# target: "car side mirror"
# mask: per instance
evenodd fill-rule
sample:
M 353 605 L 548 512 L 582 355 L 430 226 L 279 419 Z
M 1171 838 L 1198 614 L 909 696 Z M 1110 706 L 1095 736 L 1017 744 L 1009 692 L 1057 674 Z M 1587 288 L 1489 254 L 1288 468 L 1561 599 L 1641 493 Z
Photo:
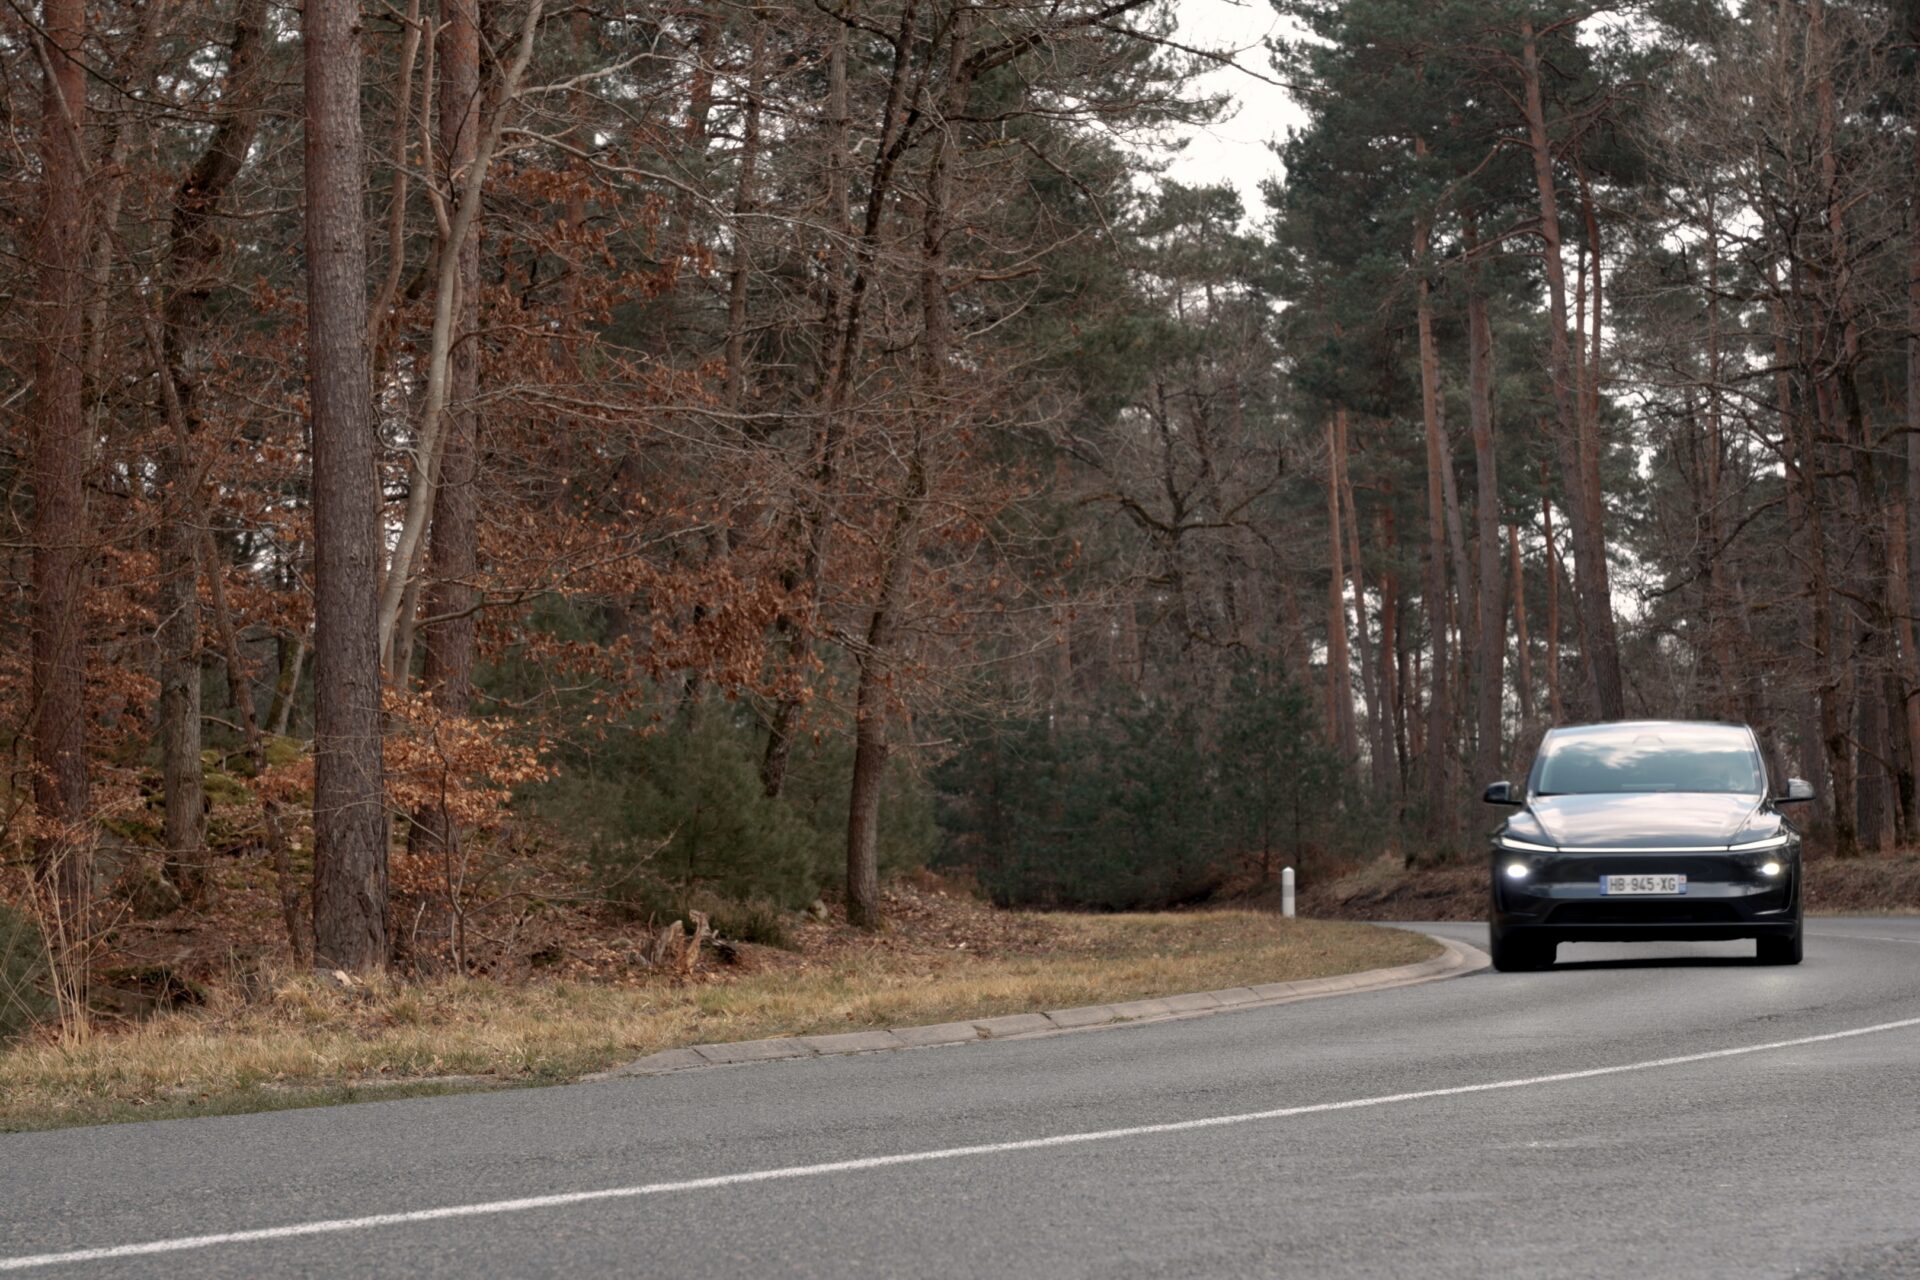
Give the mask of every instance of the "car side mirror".
M 1483 803 L 1506 806 L 1518 806 L 1522 804 L 1522 800 L 1511 783 L 1504 781 L 1488 784 L 1483 794 Z
M 1801 778 L 1790 778 L 1787 783 L 1787 788 L 1784 794 L 1776 798 L 1776 803 L 1800 803 L 1812 801 L 1815 797 L 1815 793 L 1810 783 Z

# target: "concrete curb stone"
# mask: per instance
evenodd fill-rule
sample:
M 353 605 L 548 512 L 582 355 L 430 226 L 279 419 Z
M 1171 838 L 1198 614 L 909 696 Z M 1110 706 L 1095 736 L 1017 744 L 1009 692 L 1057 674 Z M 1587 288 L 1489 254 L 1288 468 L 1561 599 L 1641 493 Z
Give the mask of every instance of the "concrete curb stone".
M 955 1022 L 927 1026 L 894 1028 L 891 1033 L 907 1047 L 924 1047 L 975 1041 L 981 1037 L 972 1022 Z
M 1111 1009 L 1117 1022 L 1157 1019 L 1167 1017 L 1172 1011 L 1162 999 L 1144 999 L 1135 1001 L 1119 1003 L 1107 1007 Z M 1054 1014 L 1072 1014 L 1074 1010 L 1062 1010 Z
M 983 1038 L 999 1039 L 1058 1029 L 1043 1013 L 1023 1013 L 976 1020 L 972 1024 Z
M 1096 1005 L 1053 1011 L 1044 1015 L 1055 1028 L 1071 1028 L 1101 1025 L 1115 1021 L 1123 1016 L 1116 1005 Z
M 820 1054 L 840 1054 L 876 1051 L 908 1047 L 889 1030 L 870 1030 L 804 1037 L 801 1041 Z
M 697 1045 L 693 1047 L 694 1052 L 711 1063 L 728 1063 L 774 1060 L 804 1056 L 814 1056 L 814 1051 L 797 1038 L 771 1038 L 758 1040 Z
M 658 1075 L 711 1066 L 941 1046 L 961 1043 L 1075 1033 L 1251 1009 L 1340 994 L 1381 990 L 1461 976 L 1490 967 L 1490 958 L 1477 948 L 1435 935 L 1428 935 L 1443 946 L 1442 954 L 1424 962 L 1346 975 L 1182 994 L 1142 1000 L 922 1026 L 703 1045 L 667 1050 L 583 1079 L 595 1081 Z
M 1189 1013 L 1205 1011 L 1223 1007 L 1223 1003 L 1210 992 L 1195 992 L 1161 997 L 1162 1001 L 1172 1010 L 1177 1013 Z

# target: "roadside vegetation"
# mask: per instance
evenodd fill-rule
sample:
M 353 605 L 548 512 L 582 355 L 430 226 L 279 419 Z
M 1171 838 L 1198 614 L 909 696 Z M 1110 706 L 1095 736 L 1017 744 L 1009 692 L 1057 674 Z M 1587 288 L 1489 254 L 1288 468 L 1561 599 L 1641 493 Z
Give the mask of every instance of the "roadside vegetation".
M 999 910 L 924 879 L 887 890 L 885 902 L 901 926 L 881 935 L 849 928 L 841 918 L 795 922 L 783 948 L 724 940 L 704 947 L 682 973 L 613 962 L 573 965 L 573 974 L 515 981 L 452 976 L 416 983 L 379 977 L 342 984 L 299 971 L 258 971 L 209 986 L 196 1002 L 79 1040 L 29 1039 L 0 1052 L 0 1129 L 220 1113 L 432 1091 L 560 1082 L 662 1049 L 697 1043 L 931 1023 L 1337 974 L 1418 961 L 1435 954 L 1435 944 L 1416 934 L 1351 923 L 1285 920 L 1269 912 L 1223 910 L 1131 915 L 1027 914 Z

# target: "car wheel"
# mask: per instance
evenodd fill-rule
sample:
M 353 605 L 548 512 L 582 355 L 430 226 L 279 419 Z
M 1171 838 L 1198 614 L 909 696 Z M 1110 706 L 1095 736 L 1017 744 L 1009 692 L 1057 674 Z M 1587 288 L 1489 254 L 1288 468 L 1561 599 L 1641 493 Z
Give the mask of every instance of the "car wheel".
M 1793 933 L 1787 936 L 1760 937 L 1757 941 L 1757 960 L 1764 965 L 1798 965 L 1803 959 L 1803 934 L 1801 928 L 1796 927 Z
M 1539 970 L 1551 966 L 1558 945 L 1550 940 L 1544 942 L 1511 936 L 1500 932 L 1490 934 L 1490 954 L 1494 968 L 1502 972 L 1518 972 Z

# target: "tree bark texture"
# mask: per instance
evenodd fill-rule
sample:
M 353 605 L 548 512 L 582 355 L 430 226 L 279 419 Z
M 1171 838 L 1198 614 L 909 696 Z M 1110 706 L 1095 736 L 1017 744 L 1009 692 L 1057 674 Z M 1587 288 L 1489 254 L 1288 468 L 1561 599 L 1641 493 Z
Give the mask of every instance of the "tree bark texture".
M 1559 583 L 1561 579 L 1561 565 L 1554 528 L 1551 499 L 1543 483 L 1542 513 L 1545 554 L 1546 608 L 1545 663 L 1551 721 L 1555 724 L 1565 723 L 1565 713 L 1561 687 L 1559 643 L 1561 628 Z
M 78 930 L 90 887 L 92 846 L 85 701 L 86 611 L 91 565 L 85 480 L 89 454 L 83 364 L 89 225 L 87 163 L 82 147 L 88 122 L 87 79 L 81 48 L 87 26 L 84 0 L 45 0 L 43 11 L 45 68 L 39 136 L 42 183 L 40 223 L 34 238 L 38 339 L 33 352 L 34 390 L 29 411 L 33 484 L 31 666 L 35 803 L 42 830 L 35 844 L 36 869 L 62 910 L 61 928 Z
M 1476 476 L 1476 544 L 1477 548 L 1475 654 L 1476 729 L 1476 786 L 1500 777 L 1503 747 L 1505 616 L 1501 562 L 1500 517 L 1492 401 L 1493 359 L 1492 334 L 1477 258 L 1470 258 L 1468 268 L 1469 396 Z M 1474 240 L 1469 223 L 1468 253 L 1474 253 Z
M 1383 703 L 1381 680 L 1375 663 L 1368 618 L 1366 578 L 1359 534 L 1359 525 L 1349 464 L 1351 450 L 1346 409 L 1336 413 L 1340 496 L 1346 528 L 1347 554 L 1352 580 L 1355 633 L 1358 644 L 1363 693 L 1367 707 L 1370 774 L 1375 789 L 1383 796 L 1391 791 L 1394 779 L 1389 718 Z
M 315 699 L 314 910 L 315 959 L 320 964 L 366 972 L 388 962 L 388 863 L 384 806 L 378 597 L 380 560 L 379 493 L 375 478 L 376 445 L 368 378 L 364 175 L 360 110 L 361 58 L 359 11 L 356 0 L 304 0 L 306 239 L 314 526 Z
M 1351 764 L 1357 755 L 1350 656 L 1345 599 L 1346 590 L 1342 532 L 1339 453 L 1343 434 L 1331 418 L 1325 427 L 1328 450 L 1327 496 L 1329 571 L 1326 624 L 1327 638 L 1327 684 L 1329 741 L 1345 763 Z
M 1516 688 L 1522 735 L 1531 724 L 1534 714 L 1534 698 L 1531 641 L 1527 617 L 1525 579 L 1518 523 L 1508 525 L 1508 552 L 1511 575 L 1512 608 L 1515 636 Z
M 202 633 L 198 582 L 203 573 L 220 573 L 220 565 L 202 565 L 202 505 L 197 492 L 206 469 L 194 446 L 199 426 L 199 379 L 208 359 L 203 334 L 213 285 L 212 270 L 223 244 L 212 226 L 257 134 L 267 0 L 246 0 L 238 10 L 228 53 L 226 86 L 219 103 L 219 121 L 206 147 L 176 192 L 171 218 L 160 354 L 181 429 L 160 452 L 160 472 L 169 490 L 161 539 L 165 577 L 160 584 L 159 659 L 164 832 L 169 877 L 188 903 L 200 901 L 206 887 L 206 806 L 202 757 Z
M 458 245 L 457 295 L 449 349 L 446 431 L 429 543 L 423 686 L 438 710 L 462 717 L 470 712 L 476 635 L 478 503 L 479 279 L 480 227 L 477 220 Z M 439 144 L 451 187 L 476 160 L 480 117 L 479 51 L 481 23 L 478 0 L 444 0 L 436 59 L 440 74 L 438 105 Z M 440 851 L 453 847 L 455 835 L 443 806 L 431 805 L 414 814 L 408 840 L 414 849 Z
M 1445 487 L 1443 469 L 1449 465 L 1440 420 L 1438 370 L 1428 276 L 1430 232 L 1425 220 L 1416 228 L 1412 256 L 1416 273 L 1416 312 L 1427 473 L 1428 540 L 1423 596 L 1432 654 L 1425 748 L 1427 826 L 1430 837 L 1443 844 L 1451 841 L 1455 801 L 1449 744 L 1453 728 L 1453 712 L 1449 686 L 1451 669 L 1448 643 Z

